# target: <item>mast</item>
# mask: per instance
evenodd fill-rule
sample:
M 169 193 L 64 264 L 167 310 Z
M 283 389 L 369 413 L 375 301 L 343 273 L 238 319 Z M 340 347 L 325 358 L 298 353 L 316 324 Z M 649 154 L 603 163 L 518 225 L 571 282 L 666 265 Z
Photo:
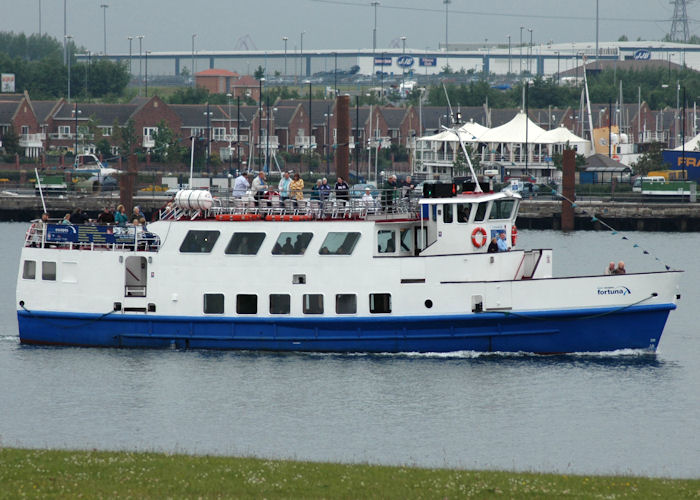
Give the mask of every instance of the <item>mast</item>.
M 586 59 L 584 55 L 583 60 L 583 69 L 584 85 L 587 107 L 589 124 L 590 132 L 590 139 L 592 148 L 592 152 L 595 153 L 595 141 L 593 135 L 593 122 L 592 117 L 591 106 L 587 81 L 586 70 Z

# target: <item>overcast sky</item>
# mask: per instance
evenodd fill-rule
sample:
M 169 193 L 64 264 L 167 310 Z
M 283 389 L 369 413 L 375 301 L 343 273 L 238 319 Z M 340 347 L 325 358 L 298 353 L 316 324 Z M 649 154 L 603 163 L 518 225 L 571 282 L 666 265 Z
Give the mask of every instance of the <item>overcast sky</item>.
M 99 4 L 107 4 L 107 52 L 129 53 L 128 35 L 144 34 L 144 50 L 190 50 L 192 33 L 197 33 L 196 50 L 233 50 L 240 38 L 249 34 L 257 50 L 283 49 L 282 36 L 289 36 L 288 48 L 290 52 L 298 48 L 301 32 L 305 30 L 304 49 L 324 48 L 351 49 L 372 47 L 373 10 L 368 1 L 346 0 L 68 0 L 67 32 L 75 37 L 76 43 L 94 52 L 103 51 L 103 11 Z M 525 27 L 523 38 L 529 42 L 528 28 L 533 28 L 533 43 L 595 41 L 595 0 L 491 0 L 484 2 L 453 0 L 449 5 L 449 42 L 506 43 L 509 33 L 514 44 L 520 39 L 520 25 Z M 388 47 L 402 36 L 407 36 L 407 47 L 416 49 L 435 48 L 445 39 L 445 14 L 443 0 L 382 0 L 377 10 L 377 47 Z M 600 41 L 615 40 L 624 33 L 633 41 L 638 38 L 660 40 L 670 29 L 673 7 L 668 0 L 601 0 L 600 5 Z M 38 32 L 40 4 L 42 12 L 42 31 L 59 38 L 63 37 L 63 0 L 0 0 L 0 30 L 30 33 Z M 700 1 L 688 7 L 690 19 L 700 10 Z M 691 23 L 691 34 L 697 26 Z

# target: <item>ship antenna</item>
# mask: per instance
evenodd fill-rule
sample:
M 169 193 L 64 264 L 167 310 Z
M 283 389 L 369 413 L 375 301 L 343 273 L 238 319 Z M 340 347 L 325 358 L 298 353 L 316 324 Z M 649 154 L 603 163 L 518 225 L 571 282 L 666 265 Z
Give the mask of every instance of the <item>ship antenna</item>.
M 40 178 L 36 167 L 35 170 L 35 175 L 40 195 L 43 208 L 43 213 L 47 213 L 46 205 L 45 202 Z
M 442 84 L 452 121 L 452 127 L 450 128 L 443 126 L 445 130 L 455 134 L 459 143 L 466 160 L 469 167 L 472 178 L 475 183 L 474 192 L 479 193 L 483 192 L 475 172 L 467 150 L 457 127 L 456 127 L 453 113 L 449 98 L 444 82 Z

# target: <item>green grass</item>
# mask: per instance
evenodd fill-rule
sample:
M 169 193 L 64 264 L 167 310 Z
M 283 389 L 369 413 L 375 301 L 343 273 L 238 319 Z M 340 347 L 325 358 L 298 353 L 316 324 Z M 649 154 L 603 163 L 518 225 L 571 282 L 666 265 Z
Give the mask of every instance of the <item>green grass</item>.
M 239 498 L 244 497 L 267 498 L 406 498 L 591 498 L 612 499 L 627 498 L 700 498 L 700 480 L 653 479 L 636 477 L 583 476 L 485 471 L 470 471 L 286 461 L 223 457 L 119 452 L 33 450 L 0 448 L 0 498 L 185 498 Z

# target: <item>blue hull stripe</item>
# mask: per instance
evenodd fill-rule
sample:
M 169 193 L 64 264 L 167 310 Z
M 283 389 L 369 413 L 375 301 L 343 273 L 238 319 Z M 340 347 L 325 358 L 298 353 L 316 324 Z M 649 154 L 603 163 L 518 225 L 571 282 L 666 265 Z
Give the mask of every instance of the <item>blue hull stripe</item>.
M 20 338 L 23 343 L 39 344 L 115 347 L 223 349 L 340 352 L 449 352 L 463 350 L 517 352 L 593 352 L 623 349 L 656 349 L 670 310 L 675 309 L 675 304 L 660 304 L 629 307 L 525 312 L 490 312 L 460 315 L 409 317 L 388 316 L 366 317 L 308 317 L 300 318 L 278 317 L 183 317 L 113 313 L 108 315 L 30 311 L 18 310 Z

